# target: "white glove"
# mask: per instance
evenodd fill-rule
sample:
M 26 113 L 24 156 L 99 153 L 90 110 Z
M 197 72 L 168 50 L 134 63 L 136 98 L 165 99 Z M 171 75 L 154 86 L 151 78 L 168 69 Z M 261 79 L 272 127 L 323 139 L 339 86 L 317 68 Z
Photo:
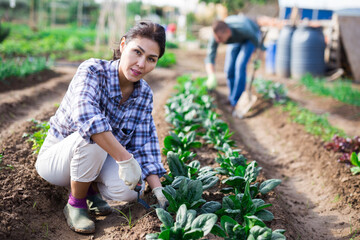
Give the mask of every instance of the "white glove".
M 164 195 L 162 191 L 163 189 L 163 187 L 157 187 L 152 190 L 153 193 L 156 197 L 158 201 L 160 208 L 161 208 L 165 209 L 168 205 L 168 201 Z
M 209 90 L 211 90 L 215 88 L 216 88 L 217 84 L 217 82 L 215 74 L 213 73 L 214 74 L 210 74 L 208 77 L 207 82 L 206 80 L 206 85 Z
M 133 190 L 139 181 L 141 177 L 141 172 L 142 172 L 141 168 L 139 164 L 133 156 L 132 154 L 130 160 L 120 161 L 116 161 L 119 166 L 119 176 L 131 190 Z

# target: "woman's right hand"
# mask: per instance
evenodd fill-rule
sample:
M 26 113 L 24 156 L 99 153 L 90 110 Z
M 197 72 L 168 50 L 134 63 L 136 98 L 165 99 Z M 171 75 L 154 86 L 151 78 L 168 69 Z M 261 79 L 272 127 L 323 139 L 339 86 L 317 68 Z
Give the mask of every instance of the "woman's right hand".
M 141 168 L 139 164 L 133 156 L 131 153 L 131 158 L 127 160 L 123 161 L 116 161 L 119 166 L 119 171 L 118 171 L 120 179 L 122 179 L 128 187 L 132 190 L 135 188 L 141 177 L 141 172 L 142 174 Z

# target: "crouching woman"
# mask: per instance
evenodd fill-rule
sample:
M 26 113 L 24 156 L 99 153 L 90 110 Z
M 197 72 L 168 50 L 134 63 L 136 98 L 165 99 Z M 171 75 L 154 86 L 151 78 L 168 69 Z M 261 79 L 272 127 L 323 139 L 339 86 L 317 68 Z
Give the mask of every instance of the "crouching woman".
M 163 27 L 152 22 L 142 21 L 137 24 L 122 37 L 118 51 L 115 51 L 114 60 L 110 61 L 95 59 L 87 60 L 80 65 L 56 113 L 50 120 L 50 129 L 38 156 L 35 166 L 40 176 L 52 184 L 63 186 L 70 186 L 71 190 L 64 212 L 69 227 L 76 232 L 85 233 L 94 233 L 95 225 L 88 215 L 89 210 L 98 215 L 106 215 L 111 213 L 111 208 L 104 199 L 120 201 L 134 201 L 138 194 L 133 190 L 140 179 L 146 180 L 157 198 L 158 202 L 162 208 L 166 203 L 159 178 L 166 172 L 162 164 L 157 134 L 152 116 L 153 102 L 153 94 L 149 86 L 142 78 L 154 69 L 159 58 L 165 53 L 165 32 Z

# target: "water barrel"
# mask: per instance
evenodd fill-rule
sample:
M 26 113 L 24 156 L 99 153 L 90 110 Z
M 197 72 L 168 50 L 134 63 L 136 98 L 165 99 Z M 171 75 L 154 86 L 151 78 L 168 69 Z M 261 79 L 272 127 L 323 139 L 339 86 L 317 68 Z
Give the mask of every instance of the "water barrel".
M 273 40 L 266 44 L 266 48 L 265 65 L 265 69 L 267 74 L 275 74 L 275 65 L 276 47 L 276 42 L 277 41 Z
M 277 43 L 275 61 L 275 65 L 276 75 L 280 76 L 281 77 L 289 77 L 290 75 L 291 50 L 291 44 L 292 36 L 295 30 L 295 27 L 290 25 L 286 25 L 281 29 Z
M 325 62 L 324 58 L 325 44 L 323 32 L 321 27 L 300 26 L 296 30 L 293 35 L 292 39 L 291 48 L 291 75 L 295 78 L 299 78 L 307 73 L 309 73 L 315 76 L 320 76 L 324 75 L 325 69 Z

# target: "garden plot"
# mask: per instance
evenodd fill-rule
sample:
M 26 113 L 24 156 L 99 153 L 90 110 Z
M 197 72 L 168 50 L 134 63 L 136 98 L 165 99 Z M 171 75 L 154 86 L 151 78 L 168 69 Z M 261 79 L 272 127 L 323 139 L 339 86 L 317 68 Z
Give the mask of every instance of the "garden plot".
M 358 176 L 351 176 L 349 168 L 336 162 L 336 156 L 324 149 L 321 141 L 305 132 L 303 127 L 289 122 L 287 114 L 265 101 L 259 101 L 251 117 L 243 120 L 233 119 L 225 105 L 227 87 L 223 77 L 219 76 L 220 83 L 215 95 L 219 113 L 223 115 L 221 119 L 227 122 L 234 133 L 232 138 L 248 160 L 256 160 L 263 169 L 260 179 L 280 178 L 283 182 L 271 194 L 263 200 L 274 205 L 269 208 L 275 217 L 269 226 L 273 229 L 286 229 L 285 235 L 289 239 L 347 239 L 354 237 L 359 227 L 355 217 L 358 213 L 357 206 L 360 197 L 356 193 L 355 182 L 359 182 Z M 0 238 L 8 239 L 89 239 L 89 236 L 73 233 L 66 225 L 62 212 L 67 196 L 67 189 L 53 186 L 48 184 L 38 176 L 34 168 L 35 159 L 30 144 L 22 136 L 24 132 L 31 132 L 31 123 L 25 121 L 14 113 L 14 120 L 19 119 L 18 126 L 13 132 L 2 135 L 1 144 L 2 166 L 10 165 L 14 168 L 0 170 L 1 188 Z M 178 65 L 171 70 L 157 69 L 147 78 L 154 91 L 154 117 L 162 148 L 164 139 L 168 134 L 170 125 L 166 123 L 164 106 L 172 91 L 176 76 L 186 73 L 197 75 L 204 75 L 203 59 L 206 51 L 193 52 L 176 51 Z M 113 206 L 129 216 L 131 211 L 131 223 L 122 218 L 116 210 L 109 216 L 97 219 L 97 230 L 92 239 L 144 239 L 146 234 L 160 232 L 160 223 L 155 212 L 148 214 L 139 204 L 124 204 L 112 203 Z M 214 160 L 218 153 L 211 147 L 204 146 L 196 150 L 200 164 L 216 167 Z M 39 120 L 47 120 L 55 112 L 55 106 L 50 105 L 33 116 Z M 223 195 L 218 192 L 216 186 L 201 196 L 208 201 L 221 201 Z M 156 203 L 147 190 L 144 199 L 151 204 Z M 164 155 L 162 163 L 167 164 Z M 354 194 L 351 198 L 349 190 Z M 351 199 L 352 205 L 348 204 Z

